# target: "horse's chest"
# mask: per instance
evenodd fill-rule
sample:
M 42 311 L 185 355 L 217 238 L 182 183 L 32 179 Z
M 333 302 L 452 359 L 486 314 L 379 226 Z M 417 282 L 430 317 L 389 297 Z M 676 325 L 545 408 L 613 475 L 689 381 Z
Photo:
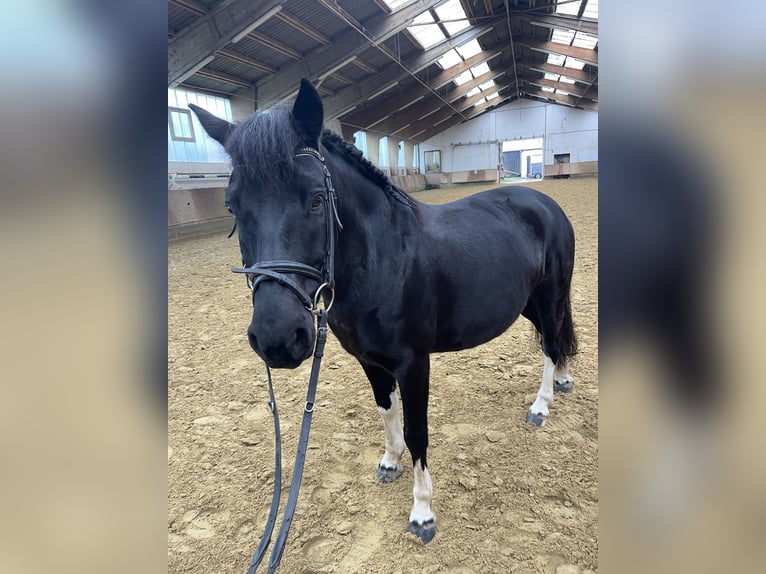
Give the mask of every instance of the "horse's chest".
M 332 331 L 345 350 L 353 355 L 358 356 L 363 352 L 362 343 L 357 327 L 353 320 L 345 315 L 337 313 L 331 313 L 329 320 Z
M 330 315 L 330 325 L 334 334 L 345 350 L 355 356 L 360 357 L 370 352 L 381 352 L 386 350 L 383 341 L 389 341 L 394 337 L 389 324 L 379 316 L 379 309 L 358 310 L 354 313 L 348 313 L 341 309 L 333 310 Z

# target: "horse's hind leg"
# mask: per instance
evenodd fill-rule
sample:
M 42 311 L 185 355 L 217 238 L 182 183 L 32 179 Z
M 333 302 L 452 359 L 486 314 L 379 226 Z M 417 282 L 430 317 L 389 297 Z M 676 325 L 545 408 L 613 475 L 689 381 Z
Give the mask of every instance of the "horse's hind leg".
M 396 381 L 392 374 L 377 366 L 361 364 L 371 384 L 378 409 L 384 424 L 385 438 L 385 452 L 376 471 L 377 478 L 383 483 L 388 483 L 398 478 L 402 473 L 401 460 L 405 447 L 399 410 L 399 401 L 395 391 Z
M 540 335 L 544 357 L 543 375 L 537 396 L 530 408 L 526 421 L 540 427 L 544 425 L 554 400 L 554 391 L 569 392 L 573 389 L 573 380 L 568 371 L 569 359 L 576 351 L 576 340 L 572 323 L 568 289 L 564 293 L 554 288 L 547 289 L 543 286 L 534 293 L 523 313 L 534 324 Z

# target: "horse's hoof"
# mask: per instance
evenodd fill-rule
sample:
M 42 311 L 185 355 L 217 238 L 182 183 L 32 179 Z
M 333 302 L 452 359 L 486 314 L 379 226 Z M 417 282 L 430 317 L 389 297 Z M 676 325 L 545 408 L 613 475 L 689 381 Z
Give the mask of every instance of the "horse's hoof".
M 407 531 L 416 536 L 425 544 L 431 541 L 435 535 L 436 529 L 434 520 L 430 520 L 421 525 L 415 522 L 410 522 Z
M 402 469 L 390 468 L 379 466 L 376 471 L 376 476 L 381 483 L 386 484 L 392 482 L 401 476 L 402 472 Z
M 573 389 L 573 380 L 566 380 L 562 382 L 556 381 L 554 379 L 554 392 L 566 393 L 570 393 Z
M 546 416 L 538 413 L 534 413 L 529 410 L 526 419 L 527 423 L 533 424 L 538 427 L 542 427 L 546 421 Z

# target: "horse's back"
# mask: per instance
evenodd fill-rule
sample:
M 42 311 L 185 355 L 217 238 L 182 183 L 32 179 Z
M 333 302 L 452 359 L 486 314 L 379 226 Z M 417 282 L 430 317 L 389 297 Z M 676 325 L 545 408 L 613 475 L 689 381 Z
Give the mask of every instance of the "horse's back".
M 549 242 L 558 239 L 573 240 L 572 227 L 561 207 L 550 197 L 534 189 L 522 186 L 505 186 L 488 190 L 445 204 L 430 207 L 432 214 L 428 219 L 427 232 L 442 240 L 462 241 L 466 244 L 487 247 L 492 254 L 496 251 L 490 246 L 510 242 L 530 248 L 537 242 Z

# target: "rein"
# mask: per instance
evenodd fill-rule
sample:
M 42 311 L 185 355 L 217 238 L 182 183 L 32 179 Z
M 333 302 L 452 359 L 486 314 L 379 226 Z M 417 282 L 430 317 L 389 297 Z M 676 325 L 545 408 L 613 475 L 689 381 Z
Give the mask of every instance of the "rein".
M 321 270 L 300 262 L 279 260 L 257 263 L 248 267 L 232 268 L 232 272 L 245 274 L 254 299 L 257 288 L 263 281 L 272 280 L 292 290 L 307 310 L 317 317 L 317 333 L 312 365 L 290 489 L 281 524 L 269 561 L 268 573 L 275 572 L 281 559 L 295 512 L 303 473 L 320 367 L 328 332 L 327 324 L 329 311 L 334 301 L 334 264 L 336 231 L 343 228 L 337 210 L 337 200 L 330 173 L 321 154 L 315 148 L 303 147 L 298 149 L 294 157 L 307 156 L 320 160 L 324 172 L 325 186 L 324 192 L 326 233 L 325 260 Z M 269 393 L 269 408 L 273 415 L 275 434 L 275 475 L 271 506 L 264 532 L 246 574 L 254 574 L 268 549 L 279 509 L 281 490 L 281 433 L 270 368 L 266 365 Z M 317 282 L 318 286 L 312 296 L 300 285 L 286 274 L 302 275 Z M 320 297 L 325 290 L 329 291 L 329 301 L 323 309 L 319 308 Z

